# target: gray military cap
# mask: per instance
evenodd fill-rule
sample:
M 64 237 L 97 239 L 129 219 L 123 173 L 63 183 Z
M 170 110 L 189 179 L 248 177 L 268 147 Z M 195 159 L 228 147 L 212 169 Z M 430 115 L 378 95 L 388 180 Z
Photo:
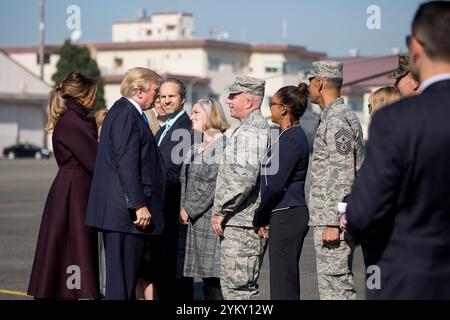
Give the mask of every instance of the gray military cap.
M 319 77 L 339 79 L 343 79 L 343 63 L 338 61 L 335 61 L 327 60 L 325 61 L 317 61 L 312 63 L 312 70 L 310 71 L 308 75 L 308 79 L 310 79 L 317 76 Z
M 229 94 L 248 93 L 260 97 L 264 97 L 265 90 L 265 86 L 266 82 L 263 80 L 246 76 L 241 77 L 237 77 L 235 81 L 229 88 Z
M 409 55 L 399 55 L 398 58 L 398 65 L 397 69 L 387 75 L 388 80 L 389 79 L 397 79 L 401 78 L 405 76 L 411 71 L 410 66 L 410 59 Z

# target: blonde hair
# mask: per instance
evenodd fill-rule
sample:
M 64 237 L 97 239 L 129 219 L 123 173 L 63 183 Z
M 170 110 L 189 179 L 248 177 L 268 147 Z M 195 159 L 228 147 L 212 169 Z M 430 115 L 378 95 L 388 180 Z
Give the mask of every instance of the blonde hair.
M 59 84 L 55 86 L 56 87 L 49 92 L 49 116 L 47 124 L 45 128 L 46 132 L 52 132 L 58 122 L 66 111 L 67 109 L 66 104 L 66 100 L 70 98 L 75 100 L 81 104 L 87 109 L 92 109 L 93 105 L 95 104 L 97 92 L 97 82 L 94 78 L 89 78 L 78 72 L 72 72 Z
M 101 133 L 100 132 L 102 125 L 107 113 L 107 109 L 105 108 L 99 109 L 101 110 L 96 111 L 94 116 L 97 128 L 99 133 Z
M 401 96 L 400 91 L 396 88 L 392 86 L 387 86 L 389 87 L 384 87 L 379 89 L 372 93 L 369 97 L 369 113 L 372 115 L 378 110 L 386 106 L 394 103 L 400 100 Z
M 216 129 L 222 132 L 229 128 L 229 124 L 224 113 L 223 108 L 220 103 L 216 100 L 212 98 L 202 98 L 196 102 L 204 109 L 207 114 L 206 130 Z
M 129 70 L 126 74 L 121 84 L 120 92 L 122 96 L 130 98 L 134 96 L 137 90 L 141 90 L 147 93 L 152 83 L 159 84 L 162 79 L 160 75 L 153 71 L 146 68 L 138 67 Z

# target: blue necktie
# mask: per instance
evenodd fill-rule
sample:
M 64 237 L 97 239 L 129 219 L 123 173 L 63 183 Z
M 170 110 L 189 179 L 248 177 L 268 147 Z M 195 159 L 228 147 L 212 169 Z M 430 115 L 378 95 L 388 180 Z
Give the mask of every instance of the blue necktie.
M 141 114 L 141 116 L 144 122 L 148 125 L 149 125 L 149 122 L 144 112 Z

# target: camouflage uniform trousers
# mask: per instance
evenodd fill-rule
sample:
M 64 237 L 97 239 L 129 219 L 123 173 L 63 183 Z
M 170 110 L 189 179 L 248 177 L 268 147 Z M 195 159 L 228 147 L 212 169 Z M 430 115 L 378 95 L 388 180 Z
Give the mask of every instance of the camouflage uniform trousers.
M 322 238 L 324 227 L 316 227 L 314 229 L 314 240 L 316 255 L 316 259 L 318 279 L 319 296 L 321 300 L 356 300 L 356 293 L 354 287 L 354 278 L 352 272 L 352 265 L 353 255 L 355 247 L 355 243 L 348 233 L 341 233 L 339 244 L 324 246 Z
M 243 227 L 235 227 L 225 226 L 224 233 L 221 239 L 221 262 L 220 281 L 223 296 L 225 300 L 259 300 L 259 287 L 257 283 L 259 276 L 267 241 L 258 237 L 253 228 Z

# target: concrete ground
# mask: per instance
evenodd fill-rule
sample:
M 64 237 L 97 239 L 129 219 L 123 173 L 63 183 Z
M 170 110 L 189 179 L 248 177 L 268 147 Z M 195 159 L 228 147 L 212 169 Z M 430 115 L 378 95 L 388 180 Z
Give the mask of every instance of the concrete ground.
M 15 160 L 11 161 L 0 159 L 0 300 L 31 299 L 23 295 L 26 292 L 32 265 L 42 212 L 49 188 L 57 171 L 57 166 L 54 160 Z M 311 230 L 305 240 L 300 264 L 301 299 L 312 300 L 318 300 L 316 267 L 315 266 L 315 256 Z M 358 299 L 364 299 L 364 281 L 365 273 L 360 249 L 358 248 L 355 255 L 354 262 L 355 285 Z M 266 255 L 262 269 L 259 282 L 261 290 L 261 298 L 265 300 L 270 298 L 269 285 L 269 270 L 268 255 Z M 197 296 L 199 297 L 200 288 L 197 284 Z

